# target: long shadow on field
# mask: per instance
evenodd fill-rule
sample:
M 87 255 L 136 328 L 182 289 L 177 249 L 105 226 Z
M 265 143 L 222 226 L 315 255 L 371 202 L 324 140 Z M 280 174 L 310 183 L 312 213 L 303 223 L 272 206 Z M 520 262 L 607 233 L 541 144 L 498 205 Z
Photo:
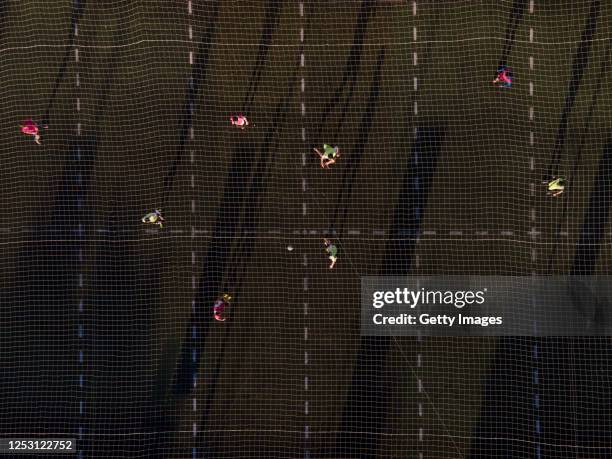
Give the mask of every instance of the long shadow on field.
M 474 430 L 469 458 L 474 459 L 486 457 L 505 459 L 535 457 L 535 432 L 536 428 L 534 389 L 538 377 L 534 370 L 536 364 L 537 352 L 534 339 L 526 338 L 503 337 L 498 339 L 495 358 L 491 366 L 487 380 L 484 386 L 480 420 Z
M 564 339 L 571 359 L 568 366 L 560 368 L 559 383 L 552 387 L 557 388 L 559 404 L 552 404 L 553 411 L 544 418 L 549 420 L 544 426 L 546 427 L 543 450 L 547 457 L 561 457 L 562 448 L 552 446 L 562 443 L 570 431 L 577 457 L 607 458 L 612 456 L 612 423 L 605 407 L 612 406 L 612 396 L 609 389 L 612 385 L 612 344 L 608 337 L 578 337 Z M 579 240 L 576 247 L 574 262 L 570 275 L 579 276 L 593 276 L 600 253 L 604 232 L 609 220 L 612 203 L 612 142 L 608 141 L 604 148 Z M 577 308 L 585 310 L 595 323 L 603 323 L 606 314 L 597 308 L 608 307 L 591 298 L 589 302 L 578 292 L 573 300 Z M 555 341 L 546 340 L 551 352 L 551 366 L 559 360 L 559 349 Z M 543 410 L 549 410 L 549 405 L 542 405 Z M 571 406 L 563 405 L 569 401 Z
M 385 430 L 386 416 L 389 411 L 390 396 L 393 392 L 391 385 L 392 378 L 386 370 L 386 361 L 391 345 L 391 339 L 387 337 L 362 337 L 355 361 L 352 379 L 345 404 L 340 432 L 336 441 L 336 455 L 341 457 L 378 458 L 378 443 Z M 417 127 L 415 140 L 410 161 L 404 173 L 403 186 L 400 192 L 385 252 L 385 263 L 380 272 L 380 276 L 400 276 L 409 274 L 416 241 L 420 228 L 423 211 L 426 206 L 431 183 L 445 136 L 445 127 L 434 123 L 423 123 Z
M 166 205 L 173 187 L 174 179 L 179 168 L 185 156 L 185 147 L 190 130 L 193 124 L 193 118 L 195 106 L 195 101 L 201 88 L 206 80 L 211 49 L 215 42 L 215 38 L 217 23 L 217 19 L 219 12 L 219 1 L 215 0 L 211 2 L 209 17 L 206 25 L 206 29 L 200 41 L 196 52 L 195 59 L 191 74 L 189 78 L 186 93 L 186 100 L 182 112 L 182 122 L 180 127 L 177 147 L 175 156 L 171 164 L 168 172 L 164 180 L 162 201 L 159 207 L 163 210 Z
M 272 122 L 265 133 L 262 145 L 256 144 L 247 137 L 240 137 L 233 152 L 223 197 L 219 206 L 209 248 L 203 262 L 203 273 L 199 282 L 200 288 L 192 306 L 192 313 L 184 339 L 172 391 L 173 403 L 179 401 L 194 390 L 194 382 L 203 357 L 202 350 L 205 345 L 213 319 L 209 307 L 222 290 L 226 287 L 236 295 L 239 288 L 238 270 L 241 263 L 249 257 L 253 246 L 253 237 L 257 224 L 257 211 L 261 197 L 265 191 L 272 159 L 270 149 L 277 138 L 283 114 L 286 113 L 297 73 L 297 64 L 294 74 L 288 81 L 288 91 L 278 105 Z M 218 378 L 223 360 L 223 353 L 219 353 L 215 358 L 214 368 L 208 373 L 201 427 L 206 426 L 217 388 Z M 167 432 L 172 429 L 173 420 L 166 418 L 157 420 L 157 433 Z M 220 452 L 205 438 L 202 447 L 206 453 L 216 457 Z M 270 38 L 264 33 L 261 49 L 267 50 Z M 226 337 L 231 329 L 231 323 L 226 324 Z M 262 76 L 260 71 L 254 73 L 254 78 L 258 79 Z M 155 453 L 163 456 L 163 451 L 158 446 Z M 256 88 L 258 83 L 252 82 L 251 87 Z M 245 106 L 249 104 L 247 95 Z
M 185 101 L 175 157 L 164 180 L 162 202 L 160 206 L 162 210 L 165 208 L 173 188 L 174 178 L 184 158 L 187 139 L 193 124 L 196 98 L 208 75 L 208 67 L 211 49 L 215 39 L 220 3 L 216 0 L 211 3 L 205 30 L 201 38 L 196 52 L 194 64 L 187 85 Z M 148 426 L 146 430 L 152 434 L 152 441 L 149 449 L 151 458 L 163 458 L 166 454 L 164 447 L 169 442 L 169 437 L 176 429 L 180 413 L 176 413 L 175 417 L 169 416 L 168 412 L 175 413 L 177 409 L 174 405 L 174 398 L 170 397 L 163 409 L 147 420 Z M 189 365 L 188 361 L 190 357 L 186 353 L 190 352 L 198 338 L 196 322 L 201 321 L 195 299 L 192 304 L 192 320 L 186 334 L 189 345 L 183 344 L 181 358 L 181 368 L 185 365 Z M 180 376 L 175 384 L 174 392 L 189 393 L 189 388 L 195 377 L 195 368 L 189 376 L 190 380 L 182 379 L 188 376 L 185 371 L 179 371 Z M 226 188 L 224 200 L 228 198 L 228 189 Z M 217 272 L 215 265 L 209 270 Z M 237 200 L 240 196 L 238 189 Z M 154 394 L 154 399 L 159 395 Z
M 600 14 L 601 6 L 600 0 L 592 0 L 588 19 L 583 30 L 581 37 L 580 44 L 574 56 L 572 67 L 572 74 L 566 96 L 564 108 L 562 112 L 551 161 L 544 179 L 548 178 L 559 173 L 559 167 L 561 160 L 561 155 L 565 140 L 570 116 L 576 96 L 581 84 L 585 69 L 588 63 L 593 37 L 596 31 L 598 18 Z
M 268 61 L 268 56 L 274 33 L 278 25 L 283 0 L 269 0 L 266 5 L 264 24 L 261 34 L 257 59 L 252 71 L 245 100 L 243 104 L 243 113 L 248 114 L 251 107 L 261 79 L 262 72 Z
M 511 458 L 538 457 L 559 459 L 581 457 L 597 458 L 611 457 L 612 424 L 604 408 L 612 403 L 609 388 L 612 383 L 612 346 L 608 338 L 588 337 L 573 338 L 552 337 L 548 338 L 504 338 L 499 340 L 495 359 L 484 391 L 480 422 L 474 432 L 470 458 L 490 457 Z M 590 199 L 570 276 L 588 276 L 593 274 L 612 205 L 612 143 L 607 143 L 600 162 L 598 174 Z M 591 316 L 597 321 L 597 302 L 575 297 L 575 308 L 588 309 Z
M 173 392 L 178 397 L 186 395 L 193 390 L 193 382 L 203 358 L 202 351 L 209 333 L 209 328 L 214 321 L 210 312 L 210 306 L 225 286 L 236 295 L 239 291 L 240 285 L 238 271 L 242 263 L 250 257 L 254 242 L 254 236 L 258 221 L 258 211 L 261 199 L 265 192 L 273 157 L 270 153 L 271 147 L 278 137 L 279 129 L 287 109 L 295 83 L 298 67 L 288 82 L 287 92 L 277 106 L 273 119 L 264 136 L 264 143 L 260 147 L 241 138 L 235 150 L 224 196 L 217 215 L 217 220 L 208 252 L 203 261 L 204 271 L 199 283 L 201 287 L 193 307 L 188 336 L 184 343 Z M 204 403 L 200 425 L 203 430 L 208 424 L 224 357 L 224 350 L 209 359 L 214 361 L 213 367 L 207 373 Z M 222 449 L 217 450 L 216 439 L 201 438 L 201 447 L 205 457 L 221 457 Z M 231 321 L 226 326 L 225 338 L 230 335 Z
M 341 116 L 337 117 L 338 121 L 335 136 L 343 124 L 350 101 L 351 102 L 356 84 L 363 52 L 363 46 L 369 20 L 376 11 L 377 0 L 362 0 L 361 7 L 357 17 L 357 22 L 353 38 L 353 42 L 344 70 L 342 80 L 332 97 L 323 110 L 313 138 L 319 139 L 324 127 L 333 110 L 336 109 L 348 83 L 348 91 L 341 112 Z
M 503 50 L 499 62 L 499 67 L 507 65 L 508 58 L 514 45 L 516 37 L 516 33 L 523 19 L 527 3 L 528 0 L 514 0 L 507 25 Z
M 74 51 L 74 45 L 78 23 L 83 14 L 85 8 L 86 0 L 73 0 L 71 12 L 71 17 L 69 35 L 63 59 L 58 72 L 46 110 L 41 121 L 42 124 L 48 124 L 50 111 L 56 98 L 59 87 L 64 77 L 71 51 Z M 44 137 L 44 129 L 41 132 L 41 137 Z
M 375 114 L 379 98 L 381 76 L 385 55 L 385 49 L 381 48 L 379 52 L 375 69 L 366 106 L 362 116 L 358 131 L 359 133 L 354 147 L 346 162 L 346 165 L 343 171 L 342 184 L 341 188 L 339 192 L 331 224 L 332 231 L 337 231 L 342 233 L 343 226 L 350 206 L 351 196 L 356 174 L 363 156 L 366 145 L 370 135 L 373 118 Z
M 597 458 L 609 458 L 612 454 L 612 423 L 605 407 L 612 406 L 612 396 L 609 389 L 612 385 L 612 344 L 609 337 L 588 337 L 546 338 L 537 341 L 542 350 L 540 360 L 542 383 L 540 389 L 542 402 L 538 414 L 542 421 L 541 448 L 543 457 L 566 458 L 582 457 Z M 612 142 L 605 145 L 585 216 L 570 276 L 593 276 L 600 253 L 604 232 L 609 220 L 612 203 Z M 588 289 L 575 288 L 570 294 L 575 308 L 580 310 L 597 325 L 603 326 L 606 315 L 602 308 L 609 307 L 588 294 Z M 562 446 L 569 444 L 573 447 Z
M 612 203 L 612 143 L 606 143 L 599 163 L 598 174 L 594 183 L 580 238 L 577 244 L 574 262 L 570 275 L 592 275 L 601 249 L 601 242 L 604 236 L 604 231 L 608 222 Z
M 598 100 L 601 95 L 601 88 L 606 80 L 605 76 L 608 71 L 612 40 L 608 40 L 605 47 L 604 56 L 602 60 L 596 86 L 593 91 L 588 111 L 584 121 L 584 127 L 580 137 L 580 142 L 571 169 L 567 172 L 568 183 L 566 187 L 566 197 L 564 201 L 562 211 L 553 217 L 557 221 L 565 222 L 568 214 L 571 210 L 576 205 L 572 197 L 573 182 L 572 178 L 577 176 L 581 166 L 582 154 L 588 138 L 592 120 Z M 547 273 L 552 274 L 555 270 L 557 263 L 557 249 L 561 241 L 560 235 L 557 235 L 553 248 L 549 257 Z
M 2 309 L 3 325 L 10 333 L 8 344 L 2 346 L 2 352 L 10 351 L 8 355 L 3 355 L 3 361 L 9 361 L 0 380 L 3 397 L 1 412 L 3 432 L 64 432 L 73 434 L 77 431 L 78 401 L 75 396 L 79 345 L 76 326 L 78 311 L 78 290 L 83 281 L 79 271 L 83 255 L 83 222 L 92 216 L 92 211 L 85 199 L 89 192 L 93 159 L 73 138 L 69 142 L 69 150 L 62 173 L 50 205 L 39 210 L 32 235 L 25 240 L 18 258 L 16 283 L 4 299 L 9 300 Z

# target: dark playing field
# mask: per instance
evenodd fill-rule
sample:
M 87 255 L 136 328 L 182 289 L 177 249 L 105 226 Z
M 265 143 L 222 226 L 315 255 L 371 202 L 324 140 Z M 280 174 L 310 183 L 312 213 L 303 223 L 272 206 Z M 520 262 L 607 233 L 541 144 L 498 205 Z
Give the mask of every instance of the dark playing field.
M 0 437 L 77 437 L 81 457 L 170 458 L 513 458 L 612 458 L 612 344 L 609 338 L 360 338 L 360 276 L 457 274 L 492 275 L 609 274 L 612 268 L 612 84 L 609 78 L 612 2 L 596 0 L 417 1 L 305 0 L 300 16 L 300 0 L 193 1 L 181 0 L 32 0 L 0 3 L 0 171 L 1 245 Z M 41 147 L 19 132 L 19 121 L 32 116 L 49 123 Z M 339 144 L 344 155 L 328 170 L 321 169 L 312 148 L 325 143 Z M 569 185 L 562 199 L 547 199 L 541 179 L 550 173 L 566 175 Z M 212 320 L 211 302 L 226 290 L 234 295 L 228 322 Z M 499 90 L 490 83 L 501 63 L 514 69 L 513 89 Z M 321 238 L 332 235 L 339 248 L 338 266 L 330 271 Z M 143 214 L 161 207 L 168 224 L 162 229 L 141 224 Z M 243 132 L 228 127 L 229 114 L 244 111 L 255 126 Z

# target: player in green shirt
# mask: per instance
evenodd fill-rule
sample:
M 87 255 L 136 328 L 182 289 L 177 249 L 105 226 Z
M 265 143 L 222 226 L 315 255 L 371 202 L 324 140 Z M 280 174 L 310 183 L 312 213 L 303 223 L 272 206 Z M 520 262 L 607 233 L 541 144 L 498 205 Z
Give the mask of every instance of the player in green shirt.
M 329 269 L 333 269 L 337 260 L 337 255 L 338 251 L 337 246 L 333 244 L 330 240 L 325 238 L 323 241 L 326 248 L 325 247 L 326 252 L 329 254 L 329 258 L 331 261 L 331 265 L 330 263 Z
M 550 181 L 546 182 L 547 186 L 547 196 L 556 197 L 560 196 L 564 191 L 567 180 L 562 176 L 558 177 L 554 177 L 554 175 Z
M 329 165 L 334 164 L 339 157 L 341 156 L 339 147 L 337 146 L 333 147 L 327 144 L 323 144 L 323 153 L 316 148 L 313 150 L 319 155 L 320 159 L 320 163 L 322 168 L 329 168 Z

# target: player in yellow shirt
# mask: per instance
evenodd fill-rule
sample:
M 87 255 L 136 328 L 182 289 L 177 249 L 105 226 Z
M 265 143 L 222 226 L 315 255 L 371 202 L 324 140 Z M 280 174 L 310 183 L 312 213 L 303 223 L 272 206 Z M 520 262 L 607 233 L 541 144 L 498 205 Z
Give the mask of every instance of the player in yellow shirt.
M 554 175 L 550 181 L 546 182 L 547 188 L 547 196 L 556 197 L 560 196 L 564 191 L 567 182 L 565 178 L 561 176 L 556 178 Z
M 159 209 L 157 209 L 153 212 L 149 213 L 142 218 L 142 222 L 146 224 L 155 224 L 159 225 L 160 228 L 163 228 L 163 222 L 165 221 Z

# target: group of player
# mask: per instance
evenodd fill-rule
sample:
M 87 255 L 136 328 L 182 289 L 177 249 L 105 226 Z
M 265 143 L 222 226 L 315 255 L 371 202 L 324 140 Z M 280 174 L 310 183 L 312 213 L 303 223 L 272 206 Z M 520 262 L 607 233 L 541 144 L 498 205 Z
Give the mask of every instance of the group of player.
M 332 146 L 328 144 L 324 144 L 321 151 L 316 148 L 313 149 L 320 159 L 320 164 L 322 168 L 329 168 L 330 165 L 334 164 L 341 155 L 340 150 L 338 146 Z M 213 304 L 213 316 L 216 321 L 225 322 L 227 318 L 225 313 L 230 304 L 232 297 L 227 293 L 225 293 L 217 298 Z M 160 209 L 155 209 L 154 211 L 147 214 L 142 218 L 142 223 L 158 225 L 162 229 L 165 220 Z M 323 241 L 326 253 L 328 254 L 330 261 L 329 269 L 333 269 L 337 261 L 338 247 L 329 239 L 325 238 Z M 230 116 L 229 120 L 230 124 L 243 131 L 252 125 L 244 114 L 237 114 Z
M 315 147 L 313 151 L 318 155 L 321 168 L 326 168 L 335 163 L 341 156 L 340 147 L 324 144 L 321 150 Z M 21 123 L 21 133 L 33 136 L 36 144 L 41 146 L 41 129 L 48 129 L 47 125 L 29 118 Z M 564 191 L 567 180 L 563 177 L 554 176 L 543 182 L 547 188 L 547 195 L 553 197 L 559 197 Z M 225 310 L 230 305 L 231 296 L 225 292 L 213 303 L 213 317 L 218 321 L 226 321 Z M 513 81 L 513 72 L 508 66 L 501 66 L 498 70 L 495 78 L 492 83 L 501 88 L 511 88 Z M 162 229 L 165 221 L 160 209 L 156 209 L 142 217 L 142 223 L 158 225 Z M 330 239 L 324 238 L 323 243 L 330 262 L 329 269 L 333 269 L 337 261 L 338 248 Z M 230 125 L 243 131 L 253 125 L 244 114 L 236 114 L 229 117 Z
M 565 177 L 561 176 L 552 176 L 542 182 L 546 186 L 547 190 L 546 195 L 555 198 L 561 196 L 564 192 L 567 181 Z M 498 87 L 503 88 L 511 88 L 513 83 L 513 71 L 508 67 L 504 65 L 498 68 L 496 76 L 492 83 Z

